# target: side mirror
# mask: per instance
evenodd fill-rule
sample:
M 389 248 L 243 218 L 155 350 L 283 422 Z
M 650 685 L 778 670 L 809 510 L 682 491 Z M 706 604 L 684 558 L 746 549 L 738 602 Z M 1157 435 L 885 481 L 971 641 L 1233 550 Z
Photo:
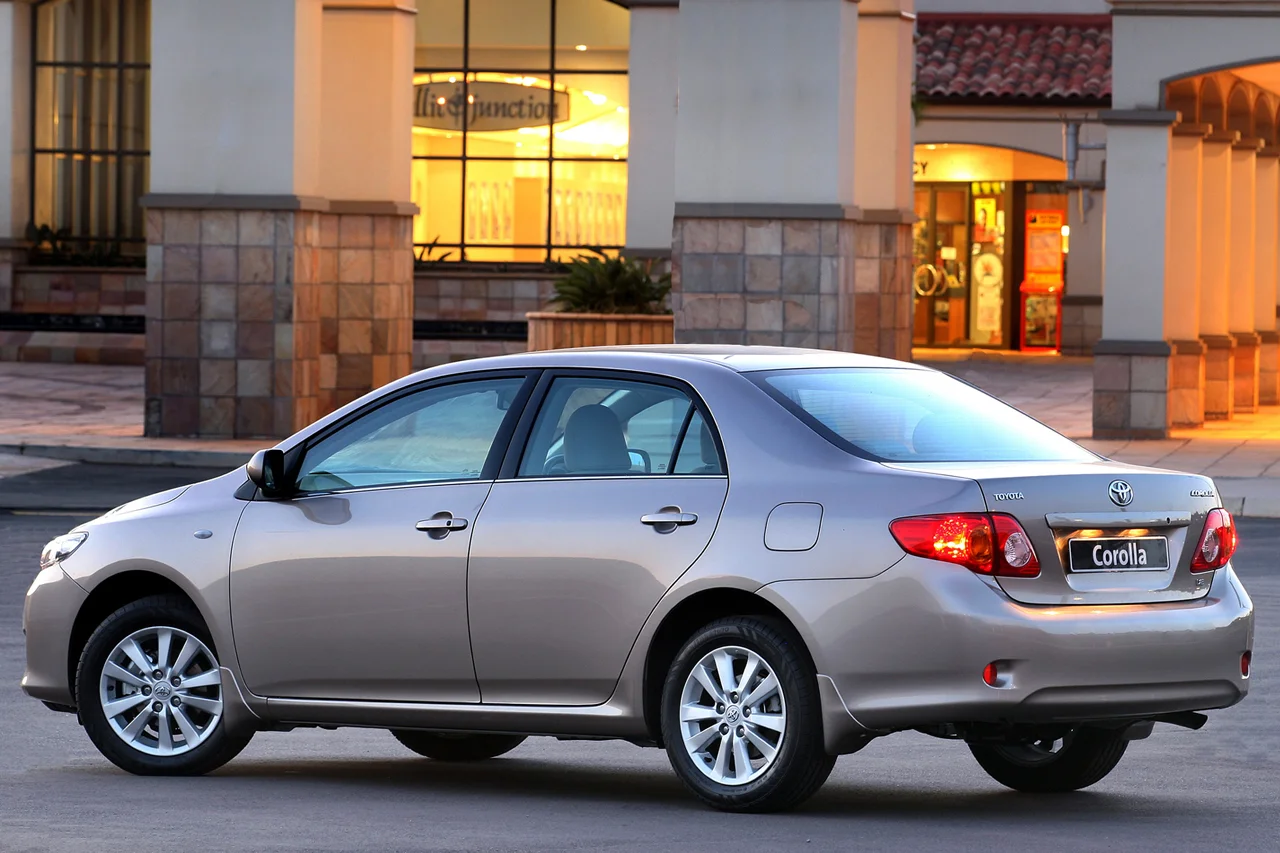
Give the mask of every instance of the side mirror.
M 277 497 L 282 495 L 284 491 L 284 454 L 281 450 L 273 448 L 259 451 L 253 455 L 247 466 L 247 474 L 251 482 L 261 490 L 265 497 Z

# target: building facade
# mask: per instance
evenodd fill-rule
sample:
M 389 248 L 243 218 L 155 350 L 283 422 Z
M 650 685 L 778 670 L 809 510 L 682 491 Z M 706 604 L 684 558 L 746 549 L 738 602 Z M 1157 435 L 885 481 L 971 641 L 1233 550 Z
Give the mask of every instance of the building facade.
M 933 346 L 1096 354 L 1095 433 L 1153 436 L 1279 402 L 1275 318 L 1280 169 L 1275 158 L 1280 76 L 1263 34 L 1280 33 L 1280 3 L 1198 3 L 1179 0 L 454 0 L 0 0 L 0 358 L 145 363 L 148 434 L 276 437 L 416 366 L 523 348 L 523 313 L 543 307 L 560 264 L 589 251 L 669 260 L 678 340 L 819 346 L 901 357 Z

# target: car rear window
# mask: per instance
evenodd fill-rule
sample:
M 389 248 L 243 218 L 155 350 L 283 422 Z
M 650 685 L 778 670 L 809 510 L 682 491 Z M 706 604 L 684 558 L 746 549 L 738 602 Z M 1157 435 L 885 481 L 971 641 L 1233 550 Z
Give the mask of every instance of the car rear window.
M 845 368 L 831 369 L 768 371 L 751 375 L 756 382 L 796 416 L 838 446 L 862 456 L 885 462 L 1071 461 L 1097 458 L 1088 451 L 1014 408 L 955 378 L 934 371 L 899 368 Z

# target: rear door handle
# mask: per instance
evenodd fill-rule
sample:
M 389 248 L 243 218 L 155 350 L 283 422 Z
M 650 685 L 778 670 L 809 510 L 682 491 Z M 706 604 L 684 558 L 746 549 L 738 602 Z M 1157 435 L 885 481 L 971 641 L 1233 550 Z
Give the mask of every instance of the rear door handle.
M 431 518 L 419 521 L 416 525 L 417 530 L 426 532 L 433 538 L 443 538 L 453 531 L 462 530 L 468 528 L 468 521 L 463 518 L 455 517 L 448 513 L 439 513 Z
M 644 524 L 654 527 L 658 533 L 668 533 L 674 531 L 677 527 L 695 524 L 699 517 L 693 513 L 682 512 L 679 507 L 666 507 L 658 512 L 642 516 L 640 520 Z

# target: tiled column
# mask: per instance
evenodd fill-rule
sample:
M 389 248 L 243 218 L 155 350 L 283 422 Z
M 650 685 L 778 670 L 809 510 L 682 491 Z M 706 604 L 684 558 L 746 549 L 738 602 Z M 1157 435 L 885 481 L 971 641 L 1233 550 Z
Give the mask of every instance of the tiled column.
M 724 0 L 684 0 L 678 12 L 680 103 L 676 127 L 675 219 L 672 244 L 676 340 L 680 341 L 749 342 L 831 347 L 909 357 L 909 222 L 893 203 L 862 224 L 855 203 L 854 152 L 859 5 L 842 0 L 760 0 L 748 4 Z M 880 69 L 879 85 L 898 92 L 897 65 Z
M 1280 336 L 1276 328 L 1276 315 L 1277 287 L 1280 276 L 1280 176 L 1280 147 L 1270 146 L 1259 151 L 1257 162 L 1257 224 L 1255 294 L 1254 320 L 1260 342 L 1259 357 L 1259 405 L 1280 405 Z
M 1204 405 L 1205 347 L 1199 338 L 1201 245 L 1200 225 L 1202 202 L 1202 145 L 1209 128 L 1203 125 L 1178 124 L 1173 130 L 1169 176 L 1169 238 L 1166 245 L 1165 292 L 1165 312 L 1168 337 L 1172 342 L 1172 366 L 1169 398 L 1170 424 L 1179 427 L 1201 426 L 1204 421 Z
M 1255 327 L 1254 315 L 1256 296 L 1255 291 L 1257 224 L 1256 160 L 1263 141 L 1256 139 L 1243 139 L 1232 148 L 1231 185 L 1232 224 L 1230 235 L 1231 271 L 1229 293 L 1229 328 L 1235 343 L 1233 362 L 1234 383 L 1233 410 L 1238 413 L 1257 412 L 1259 398 L 1260 340 Z
M 319 213 L 312 211 L 162 209 L 148 209 L 146 408 L 146 435 L 273 438 L 291 433 L 318 417 L 317 396 L 319 341 L 317 270 L 320 230 Z
M 411 216 L 395 214 L 320 214 L 318 261 L 319 374 L 317 394 L 320 414 L 331 411 L 411 371 L 412 346 L 413 286 Z
M 1108 128 L 1108 195 L 1106 277 L 1108 286 L 1103 308 L 1103 339 L 1095 346 L 1093 433 L 1095 438 L 1166 438 L 1171 424 L 1170 392 L 1173 368 L 1173 350 L 1167 340 L 1165 299 L 1169 198 L 1169 175 L 1172 147 L 1170 127 L 1180 119 L 1176 112 L 1141 110 L 1106 111 L 1101 115 Z
M 1232 147 L 1240 138 L 1236 131 L 1218 131 L 1206 136 L 1202 145 L 1202 192 L 1200 294 L 1200 336 L 1205 344 L 1205 420 L 1223 420 L 1232 417 L 1235 388 L 1234 359 L 1235 342 L 1230 334 L 1229 321 L 1230 282 L 1232 259 L 1230 240 L 1232 216 Z

